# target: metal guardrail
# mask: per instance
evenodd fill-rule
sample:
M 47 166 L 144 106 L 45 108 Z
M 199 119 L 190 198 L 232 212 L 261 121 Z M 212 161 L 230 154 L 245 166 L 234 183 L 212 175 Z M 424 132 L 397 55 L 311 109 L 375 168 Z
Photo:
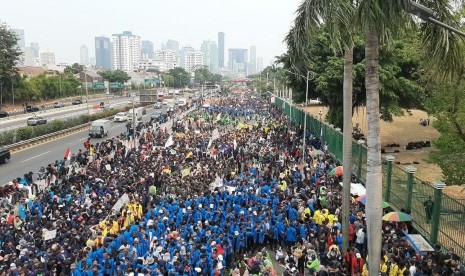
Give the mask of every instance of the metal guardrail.
M 91 123 L 89 123 L 91 122 L 76 126 L 73 127 L 48 134 L 40 136 L 30 139 L 22 141 L 6 146 L 10 151 L 10 152 L 14 152 L 28 148 L 40 144 L 50 141 L 57 138 L 81 131 L 88 128 L 89 127 Z

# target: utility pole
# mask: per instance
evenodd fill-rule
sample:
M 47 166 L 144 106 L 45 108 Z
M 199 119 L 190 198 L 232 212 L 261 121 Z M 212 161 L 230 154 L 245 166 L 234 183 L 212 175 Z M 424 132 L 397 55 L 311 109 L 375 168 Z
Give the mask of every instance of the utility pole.
M 132 95 L 132 113 L 133 119 L 133 140 L 134 150 L 136 150 L 136 124 L 135 107 L 135 93 L 133 90 Z
M 3 82 L 0 82 L 0 109 L 3 105 Z
M 303 148 L 302 152 L 303 162 L 304 166 L 305 164 L 306 158 L 305 160 L 306 154 L 306 138 L 307 120 L 307 115 L 305 111 L 305 107 L 307 107 L 308 103 L 309 82 L 309 79 L 310 71 L 307 71 L 306 80 L 306 91 L 305 98 L 304 117 L 304 121 L 303 140 Z
M 84 72 L 85 80 L 85 87 L 87 99 L 86 100 L 87 113 L 88 117 L 88 121 L 90 121 L 90 117 L 89 102 L 88 86 L 87 79 L 87 74 L 88 73 Z
M 13 79 L 11 84 L 12 86 L 11 85 L 12 94 L 12 104 L 15 105 L 14 89 Z

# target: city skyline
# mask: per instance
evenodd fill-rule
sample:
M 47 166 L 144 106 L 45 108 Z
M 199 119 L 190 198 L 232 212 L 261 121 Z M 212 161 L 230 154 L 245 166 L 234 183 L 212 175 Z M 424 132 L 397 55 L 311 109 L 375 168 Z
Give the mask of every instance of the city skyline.
M 247 48 L 251 45 L 256 45 L 259 50 L 256 56 L 263 56 L 266 65 L 275 56 L 285 52 L 285 46 L 282 42 L 285 35 L 291 25 L 295 9 L 300 1 L 296 0 L 284 2 L 277 0 L 238 1 L 226 0 L 220 3 L 212 0 L 205 0 L 203 8 L 199 8 L 198 3 L 182 2 L 184 9 L 178 9 L 179 1 L 169 1 L 156 0 L 149 3 L 140 0 L 136 0 L 132 5 L 137 6 L 141 5 L 145 7 L 135 17 L 111 17 L 101 20 L 100 10 L 106 10 L 108 14 L 116 14 L 117 10 L 124 9 L 125 4 L 106 0 L 92 2 L 85 0 L 78 3 L 53 0 L 42 3 L 31 0 L 25 0 L 20 3 L 13 2 L 0 11 L 0 18 L 13 29 L 23 29 L 25 33 L 25 44 L 28 45 L 32 42 L 38 42 L 42 47 L 55 52 L 57 62 L 73 63 L 80 61 L 80 45 L 87 45 L 89 49 L 89 59 L 94 56 L 95 37 L 101 36 L 110 37 L 114 33 L 124 30 L 132 31 L 143 39 L 153 42 L 157 51 L 169 38 L 180 42 L 179 49 L 189 44 L 196 48 L 205 40 L 210 40 L 218 42 L 217 37 L 218 32 L 226 33 L 225 52 L 230 48 Z M 158 7 L 163 4 L 164 13 L 159 13 L 153 18 L 151 11 Z M 71 14 L 86 14 L 86 20 Z M 196 10 L 195 19 L 188 10 Z M 54 26 L 52 33 L 46 26 Z M 22 5 L 27 5 L 29 9 L 22 9 Z M 149 17 L 151 24 L 146 24 Z M 152 28 L 158 25 L 163 28 Z M 243 6 L 248 6 L 244 11 Z

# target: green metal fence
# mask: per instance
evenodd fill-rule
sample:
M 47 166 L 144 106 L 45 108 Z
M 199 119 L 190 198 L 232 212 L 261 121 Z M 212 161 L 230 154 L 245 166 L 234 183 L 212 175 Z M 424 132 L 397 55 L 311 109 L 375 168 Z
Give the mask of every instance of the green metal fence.
M 393 164 L 393 158 L 390 162 L 383 160 L 383 196 L 395 210 L 411 210 L 414 228 L 433 244 L 437 243 L 447 249 L 454 248 L 456 253 L 465 261 L 465 240 L 462 235 L 465 231 L 465 202 L 457 200 L 441 193 L 443 189 L 437 189 L 430 184 L 414 176 L 415 169 L 403 167 Z M 326 143 L 331 154 L 342 163 L 343 155 L 343 140 L 342 133 L 310 114 L 305 114 L 303 110 L 281 99 L 276 97 L 275 105 L 283 109 L 292 121 L 303 126 L 305 116 L 307 116 L 307 130 L 317 136 L 321 135 L 323 143 Z M 367 150 L 363 144 L 353 141 L 352 150 L 352 170 L 362 184 L 366 184 L 366 176 Z M 436 222 L 433 218 L 427 218 L 426 209 L 424 204 L 430 197 L 436 202 L 441 202 Z

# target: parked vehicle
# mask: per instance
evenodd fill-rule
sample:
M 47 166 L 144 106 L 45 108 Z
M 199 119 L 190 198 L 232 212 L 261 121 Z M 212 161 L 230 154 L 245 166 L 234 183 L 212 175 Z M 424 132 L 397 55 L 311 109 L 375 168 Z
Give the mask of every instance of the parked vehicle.
M 82 104 L 82 100 L 79 99 L 75 99 L 72 103 L 72 105 L 77 105 Z
M 31 112 L 38 112 L 40 110 L 39 107 L 32 105 L 26 105 L 26 112 L 30 113 Z
M 0 147 L 0 163 L 7 164 L 9 161 L 11 157 L 11 155 L 9 149 L 5 147 Z
M 93 121 L 91 124 L 89 131 L 89 135 L 91 138 L 98 137 L 103 138 L 101 137 L 108 136 L 108 135 L 110 127 L 110 121 L 105 119 L 98 119 L 100 120 Z
M 0 118 L 4 118 L 9 116 L 9 115 L 6 111 L 2 110 L 0 110 Z
M 61 102 L 55 102 L 54 104 L 54 108 L 60 108 L 65 106 L 65 104 Z
M 163 105 L 160 103 L 158 102 L 153 105 L 154 109 L 159 109 L 163 108 Z
M 47 122 L 48 121 L 44 118 L 39 116 L 35 116 L 27 119 L 27 125 L 30 126 L 34 126 L 42 124 L 46 124 Z
M 179 106 L 185 106 L 187 104 L 187 100 L 184 98 L 178 98 L 176 102 L 176 105 Z
M 117 113 L 114 117 L 114 121 L 117 122 L 123 122 L 128 120 L 128 114 L 125 112 L 121 112 Z
M 163 113 L 163 112 L 159 110 L 155 110 L 150 116 L 152 120 L 156 120 L 165 113 Z

